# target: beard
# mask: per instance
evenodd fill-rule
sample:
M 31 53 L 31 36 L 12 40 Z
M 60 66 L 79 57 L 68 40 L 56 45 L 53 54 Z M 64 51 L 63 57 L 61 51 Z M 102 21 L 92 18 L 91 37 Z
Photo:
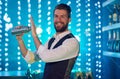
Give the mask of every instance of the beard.
M 56 24 L 58 23 L 54 23 L 54 27 L 55 27 L 56 32 L 64 32 L 68 27 L 68 23 L 66 24 L 62 23 L 63 25 L 60 29 L 58 25 L 58 28 L 55 24 Z

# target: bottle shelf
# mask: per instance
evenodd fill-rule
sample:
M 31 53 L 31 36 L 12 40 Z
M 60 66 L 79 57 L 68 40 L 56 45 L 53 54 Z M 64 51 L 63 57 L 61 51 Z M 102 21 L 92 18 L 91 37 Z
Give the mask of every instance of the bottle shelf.
M 109 6 L 107 5 L 118 3 L 119 5 L 120 1 L 120 0 L 107 0 L 101 5 L 104 7 Z
M 102 29 L 103 33 L 105 31 L 111 30 L 118 29 L 120 28 L 120 23 L 115 23 L 117 24 L 113 24 L 108 26 L 104 26 Z
M 120 58 L 120 52 L 115 52 L 103 51 L 103 55 L 106 56 L 113 57 Z
M 109 0 L 105 1 L 102 5 L 104 7 L 114 2 L 116 0 Z

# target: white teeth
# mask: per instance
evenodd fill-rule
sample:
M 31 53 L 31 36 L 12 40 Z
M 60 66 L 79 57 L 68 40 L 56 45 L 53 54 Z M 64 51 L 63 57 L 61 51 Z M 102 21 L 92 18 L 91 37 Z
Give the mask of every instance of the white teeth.
M 63 24 L 61 23 L 56 23 L 59 24 Z
M 58 23 L 56 24 L 60 24 L 62 23 Z

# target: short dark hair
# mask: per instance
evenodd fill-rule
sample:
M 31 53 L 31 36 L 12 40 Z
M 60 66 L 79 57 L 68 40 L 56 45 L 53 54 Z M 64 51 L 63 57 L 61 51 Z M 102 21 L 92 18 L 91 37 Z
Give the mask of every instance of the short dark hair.
M 54 11 L 54 13 L 56 9 L 60 9 L 61 10 L 62 9 L 67 11 L 69 19 L 71 16 L 71 7 L 66 4 L 60 3 L 62 4 L 58 4 L 55 8 Z

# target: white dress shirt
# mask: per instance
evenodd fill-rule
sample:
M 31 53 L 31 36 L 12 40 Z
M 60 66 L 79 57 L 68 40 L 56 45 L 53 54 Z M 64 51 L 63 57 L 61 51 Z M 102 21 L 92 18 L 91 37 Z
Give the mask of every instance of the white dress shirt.
M 44 45 L 40 45 L 38 49 L 35 53 L 33 53 L 30 51 L 28 51 L 26 57 L 25 55 L 25 59 L 28 63 L 32 63 L 36 61 L 35 58 L 37 54 L 39 58 L 40 59 L 45 62 L 55 62 L 64 60 L 76 57 L 77 55 L 78 57 L 79 49 L 79 43 L 76 38 L 70 38 L 65 40 L 62 44 L 63 45 L 61 45 L 58 47 L 54 49 L 52 49 L 59 40 L 66 35 L 70 33 L 70 31 L 65 31 L 67 32 L 64 32 L 58 35 L 54 35 L 55 39 L 53 43 L 52 44 L 50 49 L 48 49 L 48 42 Z

